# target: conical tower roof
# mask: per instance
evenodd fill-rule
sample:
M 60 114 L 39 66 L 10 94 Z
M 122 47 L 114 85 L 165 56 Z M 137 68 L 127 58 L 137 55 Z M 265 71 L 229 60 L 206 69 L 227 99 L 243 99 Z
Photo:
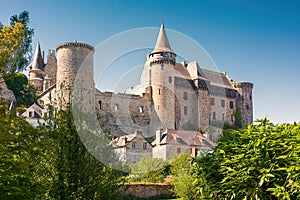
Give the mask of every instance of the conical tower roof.
M 40 45 L 38 41 L 34 56 L 32 64 L 31 69 L 43 69 L 44 65 L 44 61 L 42 55 Z
M 150 53 L 165 52 L 170 52 L 174 53 L 170 46 L 164 26 L 164 22 L 162 20 L 162 22 L 159 33 L 157 39 L 156 44 L 154 50 Z

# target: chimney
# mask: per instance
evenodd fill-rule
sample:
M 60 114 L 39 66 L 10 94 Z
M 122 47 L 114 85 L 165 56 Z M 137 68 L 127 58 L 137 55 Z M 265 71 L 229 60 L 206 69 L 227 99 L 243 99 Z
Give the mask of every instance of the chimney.
M 123 138 L 122 139 L 122 147 L 124 144 L 125 146 L 127 142 L 127 138 L 125 137 Z
M 194 147 L 192 147 L 191 151 L 192 149 L 191 156 L 193 157 L 197 157 L 198 155 L 197 156 L 198 152 L 198 149 Z
M 156 145 L 160 145 L 161 138 L 162 132 L 161 128 L 160 130 L 157 130 L 156 133 Z
M 135 134 L 138 135 L 142 135 L 142 131 L 136 131 Z

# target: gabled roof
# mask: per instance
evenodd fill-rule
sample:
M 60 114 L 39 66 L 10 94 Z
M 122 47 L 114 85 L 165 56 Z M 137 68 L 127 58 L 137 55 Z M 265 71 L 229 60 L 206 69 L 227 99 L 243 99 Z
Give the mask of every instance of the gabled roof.
M 20 116 L 27 117 L 29 116 L 29 112 L 32 111 L 34 111 L 34 116 L 32 117 L 37 118 L 42 118 L 43 114 L 43 109 L 41 107 L 34 103 L 35 104 L 32 104 L 28 109 L 27 107 L 26 111 Z
M 196 131 L 184 130 L 166 129 L 161 135 L 160 141 L 160 145 L 173 144 L 178 145 L 197 146 L 207 146 L 207 140 L 200 132 Z M 156 145 L 156 141 L 155 139 L 152 143 L 153 146 Z
M 117 138 L 113 140 L 114 145 L 117 147 L 123 147 L 130 143 L 131 142 L 136 138 L 142 138 L 151 145 L 143 136 L 141 133 L 137 131 L 138 132 L 133 133 L 135 134 L 130 134 L 118 137 Z
M 150 53 L 166 52 L 170 52 L 174 53 L 170 46 L 165 30 L 164 25 L 164 23 L 162 22 L 159 33 L 157 39 L 156 44 L 154 50 Z
M 225 73 L 217 72 L 216 72 L 209 70 L 201 68 L 199 68 L 199 76 L 205 79 L 209 80 L 211 85 L 222 87 L 230 89 L 234 89 L 228 78 Z
M 42 55 L 40 45 L 38 41 L 34 56 L 31 67 L 31 69 L 43 69 L 44 65 L 44 61 Z

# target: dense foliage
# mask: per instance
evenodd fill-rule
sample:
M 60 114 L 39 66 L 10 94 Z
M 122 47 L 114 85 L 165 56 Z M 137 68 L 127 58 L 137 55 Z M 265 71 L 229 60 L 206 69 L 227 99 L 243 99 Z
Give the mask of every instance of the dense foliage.
M 23 105 L 27 107 L 31 106 L 34 102 L 37 102 L 37 92 L 36 88 L 32 85 L 29 84 L 28 81 L 27 77 L 22 73 L 20 72 L 16 72 L 18 73 L 12 73 L 6 74 L 6 78 L 5 81 L 7 85 L 8 89 L 12 90 L 16 98 L 16 102 L 13 104 L 17 106 Z
M 157 158 L 147 157 L 149 158 L 142 159 L 137 162 L 138 163 L 132 164 L 130 166 L 131 171 L 129 176 L 128 177 L 128 181 L 135 182 L 163 182 L 165 177 L 169 174 L 169 163 L 163 159 Z
M 186 181 L 186 185 L 178 186 L 182 191 L 191 181 L 193 183 L 190 189 L 192 195 L 187 198 L 179 192 L 175 190 L 178 195 L 184 197 L 183 199 L 285 199 L 300 199 L 300 193 L 300 124 L 285 124 L 275 125 L 266 119 L 255 122 L 256 125 L 250 125 L 244 129 L 224 131 L 224 136 L 220 138 L 214 153 L 210 153 L 203 157 L 195 159 L 191 164 L 192 170 L 190 174 L 193 178 Z
M 17 71 L 21 71 L 26 68 L 29 62 L 31 54 L 32 46 L 31 47 L 32 37 L 34 32 L 32 28 L 29 27 L 29 12 L 24 11 L 18 15 L 19 16 L 15 15 L 10 18 L 10 25 L 3 26 L 3 25 L 0 21 L 0 73 L 3 73 L 3 77 L 5 78 L 6 73 L 14 73 Z
M 33 127 L 22 118 L 6 114 L 7 112 L 1 113 L 0 120 L 0 143 L 0 199 L 115 199 L 120 181 L 120 174 L 109 167 L 105 166 L 96 159 L 90 154 L 82 143 L 76 131 L 72 118 L 72 113 L 69 111 L 61 111 L 50 121 L 48 126 Z M 6 106 L 2 106 L 3 110 Z
M 185 154 L 180 155 L 176 160 L 172 162 L 171 167 L 171 172 L 173 179 L 171 183 L 174 185 L 174 191 L 176 194 L 184 199 L 192 199 L 194 195 L 193 188 L 194 187 L 192 183 L 193 183 L 192 170 L 192 160 L 189 154 L 185 153 Z
M 24 119 L 14 116 L 7 115 L 2 112 L 0 118 L 0 199 L 33 199 L 34 197 L 38 197 L 43 194 L 43 188 L 44 184 L 41 180 L 41 176 L 38 173 L 37 158 L 41 151 L 40 138 L 45 136 L 45 132 L 41 130 L 37 130 L 27 123 Z

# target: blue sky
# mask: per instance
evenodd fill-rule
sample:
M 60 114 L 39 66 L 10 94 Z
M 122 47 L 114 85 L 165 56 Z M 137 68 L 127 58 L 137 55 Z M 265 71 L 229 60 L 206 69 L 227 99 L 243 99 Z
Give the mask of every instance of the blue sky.
M 0 22 L 7 24 L 11 15 L 19 13 L 24 10 L 29 10 L 31 21 L 30 26 L 36 30 L 33 42 L 33 48 L 39 40 L 43 50 L 54 49 L 57 44 L 67 41 L 72 41 L 75 37 L 79 41 L 96 46 L 113 35 L 130 29 L 146 27 L 159 27 L 163 12 L 166 28 L 181 32 L 192 38 L 205 48 L 221 71 L 226 71 L 231 78 L 241 81 L 249 81 L 254 83 L 254 114 L 256 119 L 267 115 L 274 123 L 300 121 L 300 94 L 299 90 L 300 60 L 300 3 L 295 0 L 280 1 L 232 0 L 223 1 L 219 0 L 159 1 L 141 1 L 137 0 L 125 1 L 119 0 L 83 1 L 67 0 L 63 1 L 13 0 L 0 0 Z M 127 71 L 144 63 L 146 51 L 140 51 L 131 57 L 120 59 Z M 107 83 L 102 85 L 101 89 L 110 89 L 109 86 L 116 83 Z M 150 38 L 154 43 L 156 35 Z M 121 63 L 118 70 L 124 70 Z M 170 41 L 171 46 L 174 41 Z M 140 70 L 136 70 L 137 75 Z

